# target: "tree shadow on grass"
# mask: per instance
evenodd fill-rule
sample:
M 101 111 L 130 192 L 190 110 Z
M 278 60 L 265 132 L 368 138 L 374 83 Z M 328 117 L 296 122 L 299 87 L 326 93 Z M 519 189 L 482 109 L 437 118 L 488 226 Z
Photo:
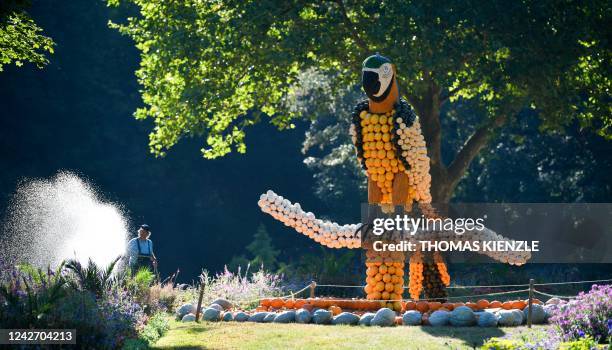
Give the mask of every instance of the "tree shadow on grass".
M 199 326 L 195 327 L 189 328 L 186 330 L 186 333 L 191 334 L 196 334 L 203 333 L 208 331 L 213 327 L 205 326 Z
M 442 327 L 422 326 L 422 331 L 434 337 L 445 337 L 459 339 L 463 341 L 464 345 L 474 348 L 478 348 L 488 339 L 492 337 L 500 337 L 506 335 L 506 332 L 498 328 L 494 327 Z

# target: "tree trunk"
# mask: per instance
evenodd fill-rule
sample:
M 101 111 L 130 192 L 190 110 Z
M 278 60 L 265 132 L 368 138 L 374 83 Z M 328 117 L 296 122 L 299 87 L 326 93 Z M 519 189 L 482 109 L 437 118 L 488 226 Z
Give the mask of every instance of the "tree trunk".
M 476 130 L 467 140 L 448 167 L 443 163 L 441 153 L 441 143 L 442 133 L 440 119 L 440 108 L 443 102 L 441 98 L 441 90 L 432 82 L 422 100 L 417 100 L 412 96 L 408 98 L 412 103 L 417 112 L 421 123 L 423 135 L 427 144 L 427 151 L 430 158 L 430 173 L 432 177 L 431 190 L 432 203 L 446 203 L 450 202 L 455 189 L 469 167 L 470 163 L 487 144 L 496 128 L 500 127 L 505 121 L 505 116 L 501 115 L 485 123 Z
M 441 143 L 442 133 L 440 119 L 440 105 L 439 100 L 440 94 L 439 90 L 432 85 L 422 100 L 414 103 L 421 124 L 422 130 L 427 146 L 427 152 L 430 159 L 430 173 L 432 177 L 431 189 L 432 203 L 446 203 L 450 201 L 455 186 L 451 187 L 448 178 L 448 171 L 442 160 L 441 153 Z

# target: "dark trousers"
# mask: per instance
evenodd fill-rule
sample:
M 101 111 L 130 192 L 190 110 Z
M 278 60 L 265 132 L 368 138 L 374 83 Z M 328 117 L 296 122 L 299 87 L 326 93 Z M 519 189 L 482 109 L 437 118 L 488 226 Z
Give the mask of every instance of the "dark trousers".
M 138 256 L 136 263 L 131 267 L 133 273 L 135 274 L 139 269 L 143 268 L 143 267 L 148 269 L 149 271 L 153 272 L 154 270 L 152 263 L 151 256 L 146 256 L 142 255 L 144 256 Z

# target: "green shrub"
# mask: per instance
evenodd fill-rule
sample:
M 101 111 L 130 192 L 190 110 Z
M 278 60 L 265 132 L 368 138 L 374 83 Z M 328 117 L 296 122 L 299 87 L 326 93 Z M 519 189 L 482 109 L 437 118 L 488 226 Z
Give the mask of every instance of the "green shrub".
M 159 305 L 156 299 L 151 298 L 151 291 L 150 289 L 155 279 L 155 274 L 145 267 L 141 268 L 134 274 L 128 271 L 123 277 L 123 283 L 135 300 L 138 303 L 142 306 L 145 312 L 150 315 L 159 311 Z
M 124 350 L 144 350 L 149 349 L 149 344 L 144 340 L 140 338 L 137 338 L 133 339 L 129 339 L 125 341 L 121 349 Z
M 488 340 L 488 341 L 484 343 L 481 349 L 486 350 L 518 350 L 522 348 L 521 342 L 514 340 L 497 338 L 493 337 Z
M 80 261 L 73 259 L 68 260 L 65 265 L 66 269 L 71 272 L 68 281 L 73 289 L 91 292 L 95 294 L 97 298 L 103 297 L 104 293 L 111 289 L 114 285 L 116 281 L 113 277 L 113 271 L 120 257 L 118 257 L 105 267 L 98 266 L 93 260 L 89 259 L 87 265 L 83 266 Z
M 142 331 L 139 337 L 144 340 L 149 344 L 154 344 L 169 328 L 169 324 L 166 318 L 163 313 L 158 313 L 149 318 L 148 322 Z
M 585 350 L 600 349 L 604 349 L 607 347 L 604 345 L 598 345 L 598 342 L 591 337 L 586 337 L 581 339 L 573 341 L 560 343 L 559 350 Z

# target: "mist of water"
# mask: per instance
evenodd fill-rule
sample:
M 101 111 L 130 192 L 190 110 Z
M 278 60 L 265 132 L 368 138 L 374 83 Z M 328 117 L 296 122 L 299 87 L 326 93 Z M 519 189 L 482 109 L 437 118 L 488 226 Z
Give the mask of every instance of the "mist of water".
M 10 202 L 3 230 L 3 238 L 0 250 L 0 257 L 13 263 L 26 262 L 43 267 L 56 265 L 64 259 L 73 258 L 85 262 L 90 258 L 98 264 L 106 265 L 118 256 L 124 253 L 128 230 L 128 222 L 119 205 L 103 201 L 92 185 L 72 173 L 60 172 L 52 179 L 39 179 L 27 181 L 20 184 Z

